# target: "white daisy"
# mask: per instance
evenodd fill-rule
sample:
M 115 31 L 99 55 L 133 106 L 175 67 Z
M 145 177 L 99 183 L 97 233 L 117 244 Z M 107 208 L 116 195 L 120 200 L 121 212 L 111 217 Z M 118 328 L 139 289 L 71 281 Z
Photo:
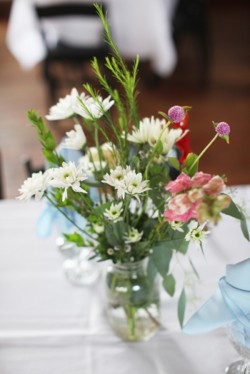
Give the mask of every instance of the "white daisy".
M 104 113 L 110 109 L 114 103 L 114 101 L 110 100 L 110 96 L 104 99 L 100 96 L 99 95 L 96 101 L 93 97 L 87 96 L 89 97 L 87 97 L 80 95 L 74 106 L 74 111 L 81 116 L 86 119 L 101 118 Z
M 104 232 L 104 225 L 100 223 L 96 223 L 92 225 L 92 226 L 94 230 L 97 234 L 100 234 Z
M 143 235 L 143 231 L 141 232 L 140 232 L 135 228 L 131 228 L 128 232 L 128 233 L 124 235 L 124 239 L 126 244 L 132 243 L 136 243 L 136 242 L 140 241 Z
M 148 180 L 144 180 L 142 179 L 142 175 L 141 173 L 137 173 L 133 170 L 129 170 L 125 175 L 123 179 L 118 183 L 117 183 L 115 187 L 117 191 L 118 198 L 124 198 L 126 193 L 127 194 L 134 195 L 136 198 L 136 195 L 140 194 L 150 189 L 148 186 Z
M 124 178 L 127 172 L 131 170 L 130 166 L 127 166 L 126 169 L 122 168 L 121 166 L 117 166 L 115 169 L 111 169 L 109 175 L 108 173 L 104 175 L 102 182 L 105 183 L 106 183 L 116 188 L 118 185 Z
M 66 163 L 65 161 L 62 166 L 62 167 L 51 169 L 53 172 L 52 176 L 53 176 L 49 183 L 51 186 L 60 188 L 64 188 L 64 192 L 62 197 L 62 201 L 64 201 L 67 197 L 67 192 L 68 188 L 71 188 L 76 192 L 86 193 L 86 191 L 80 187 L 80 182 L 88 178 L 86 176 L 82 171 L 82 169 L 79 165 L 77 166 L 72 162 Z
M 86 143 L 86 137 L 80 124 L 76 124 L 74 127 L 75 129 L 68 132 L 66 132 L 67 137 L 63 143 L 63 147 L 69 149 L 79 150 L 83 148 L 83 147 Z
M 182 221 L 172 221 L 168 223 L 170 224 L 170 225 L 173 230 L 180 232 L 184 232 L 183 227 L 182 229 L 183 223 Z
M 208 222 L 204 222 L 201 226 L 197 221 L 192 220 L 188 225 L 189 231 L 186 235 L 185 238 L 186 241 L 191 241 L 196 245 L 197 245 L 199 248 L 202 243 L 206 243 L 206 237 L 209 233 L 209 231 L 206 231 L 204 230 L 207 223 Z
M 109 209 L 106 209 L 104 213 L 104 216 L 108 218 L 110 221 L 117 222 L 120 220 L 121 220 L 121 215 L 123 211 L 122 205 L 124 204 L 121 202 L 117 204 L 112 203 Z
M 75 113 L 74 107 L 78 99 L 79 94 L 75 87 L 74 89 L 73 87 L 70 94 L 65 96 L 64 98 L 60 98 L 58 103 L 50 108 L 49 113 L 49 114 L 45 116 L 47 119 L 52 121 L 55 120 L 62 120 L 70 117 L 74 115 Z M 84 95 L 85 97 L 85 94 L 81 94 Z
M 19 190 L 20 194 L 17 198 L 17 199 L 22 200 L 27 200 L 33 197 L 34 195 L 36 200 L 40 200 L 48 186 L 51 175 L 50 169 L 43 173 L 41 171 L 37 173 L 33 173 L 31 177 L 27 178 L 22 185 Z

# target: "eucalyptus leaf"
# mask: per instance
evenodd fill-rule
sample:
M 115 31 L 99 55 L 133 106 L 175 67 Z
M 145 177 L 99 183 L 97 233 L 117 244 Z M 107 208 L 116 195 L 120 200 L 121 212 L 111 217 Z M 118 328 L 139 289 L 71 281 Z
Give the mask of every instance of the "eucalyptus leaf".
M 175 279 L 172 274 L 168 274 L 170 275 L 166 275 L 163 279 L 163 286 L 164 288 L 170 296 L 173 296 L 175 292 L 175 287 L 176 283 Z
M 153 247 L 153 252 L 152 256 L 154 263 L 155 266 L 160 274 L 164 277 L 168 272 L 171 259 L 172 258 L 173 250 L 167 246 L 165 242 L 163 242 Z
M 181 328 L 183 325 L 185 312 L 186 306 L 186 295 L 184 287 L 180 295 L 178 302 L 178 318 Z
M 249 242 L 250 240 L 249 233 L 245 215 L 244 214 L 238 206 L 231 199 L 231 202 L 228 208 L 225 209 L 221 212 L 223 213 L 239 220 L 240 220 L 241 229 L 244 236 Z

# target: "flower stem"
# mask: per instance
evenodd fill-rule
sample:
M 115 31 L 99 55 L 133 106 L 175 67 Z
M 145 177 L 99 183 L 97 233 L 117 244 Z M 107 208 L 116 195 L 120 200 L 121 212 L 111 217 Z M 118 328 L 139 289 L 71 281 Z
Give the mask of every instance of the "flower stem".
M 217 138 L 219 136 L 218 132 L 213 138 L 201 152 L 195 160 L 191 166 L 189 170 L 191 171 L 193 168 L 204 154 L 208 149 L 214 142 Z
M 93 236 L 86 231 L 81 228 L 69 217 L 67 215 L 63 210 L 58 207 L 48 195 L 47 192 L 45 195 L 47 199 L 61 214 L 70 222 L 80 231 L 93 240 L 94 239 Z

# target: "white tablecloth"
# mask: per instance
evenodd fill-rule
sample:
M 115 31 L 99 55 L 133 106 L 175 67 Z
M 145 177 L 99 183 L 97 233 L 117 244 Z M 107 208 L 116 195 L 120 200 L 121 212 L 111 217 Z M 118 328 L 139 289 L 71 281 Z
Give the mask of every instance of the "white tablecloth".
M 194 336 L 186 336 L 179 329 L 176 314 L 176 298 L 172 299 L 162 292 L 162 321 L 167 330 L 160 330 L 153 339 L 146 343 L 127 343 L 120 340 L 111 330 L 107 323 L 105 313 L 105 303 L 103 275 L 92 286 L 76 287 L 67 282 L 62 271 L 62 258 L 55 246 L 56 232 L 49 238 L 41 239 L 36 236 L 35 224 L 43 208 L 43 203 L 32 201 L 26 203 L 12 200 L 0 202 L 0 374 L 173 374 L 216 374 L 222 373 L 227 364 L 238 356 L 227 339 L 225 328 L 205 334 Z M 201 280 L 196 286 L 198 297 L 197 307 L 215 291 L 218 280 L 224 273 L 226 264 L 240 261 L 250 256 L 250 245 L 242 236 L 238 221 L 224 215 L 223 221 L 213 229 L 205 249 L 205 257 L 196 248 L 191 248 L 192 258 L 200 274 Z M 238 189 L 238 199 L 246 203 L 250 213 L 250 186 L 243 186 Z
M 172 19 L 177 0 L 108 0 L 103 2 L 107 5 L 111 29 L 115 41 L 124 57 L 133 58 L 139 53 L 141 60 L 147 60 L 151 61 L 152 69 L 161 76 L 167 76 L 171 74 L 176 64 L 176 52 L 172 37 Z M 43 60 L 46 54 L 44 43 L 41 37 L 37 20 L 32 6 L 34 2 L 42 4 L 61 2 L 69 2 L 65 0 L 14 0 L 13 3 L 7 33 L 7 44 L 11 52 L 23 68 L 28 69 L 33 67 L 39 62 Z M 80 19 L 69 24 L 60 23 L 53 21 L 48 21 L 46 27 L 51 43 L 55 42 L 58 37 L 66 39 L 71 43 L 79 45 L 89 43 L 95 44 L 100 39 L 100 25 L 91 21 L 83 25 Z M 84 0 L 86 2 L 93 2 L 90 0 Z M 77 0 L 75 1 L 82 2 L 83 0 Z

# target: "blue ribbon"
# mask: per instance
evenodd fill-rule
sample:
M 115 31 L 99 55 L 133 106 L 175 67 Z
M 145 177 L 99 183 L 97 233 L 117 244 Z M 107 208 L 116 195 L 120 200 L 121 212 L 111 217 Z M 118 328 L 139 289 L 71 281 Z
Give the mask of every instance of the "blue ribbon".
M 240 329 L 250 332 L 250 258 L 233 265 L 227 265 L 226 270 L 226 275 L 219 280 L 218 288 L 215 293 L 187 322 L 183 328 L 183 332 L 189 334 L 194 334 L 207 332 L 222 326 L 235 322 L 242 328 Z

